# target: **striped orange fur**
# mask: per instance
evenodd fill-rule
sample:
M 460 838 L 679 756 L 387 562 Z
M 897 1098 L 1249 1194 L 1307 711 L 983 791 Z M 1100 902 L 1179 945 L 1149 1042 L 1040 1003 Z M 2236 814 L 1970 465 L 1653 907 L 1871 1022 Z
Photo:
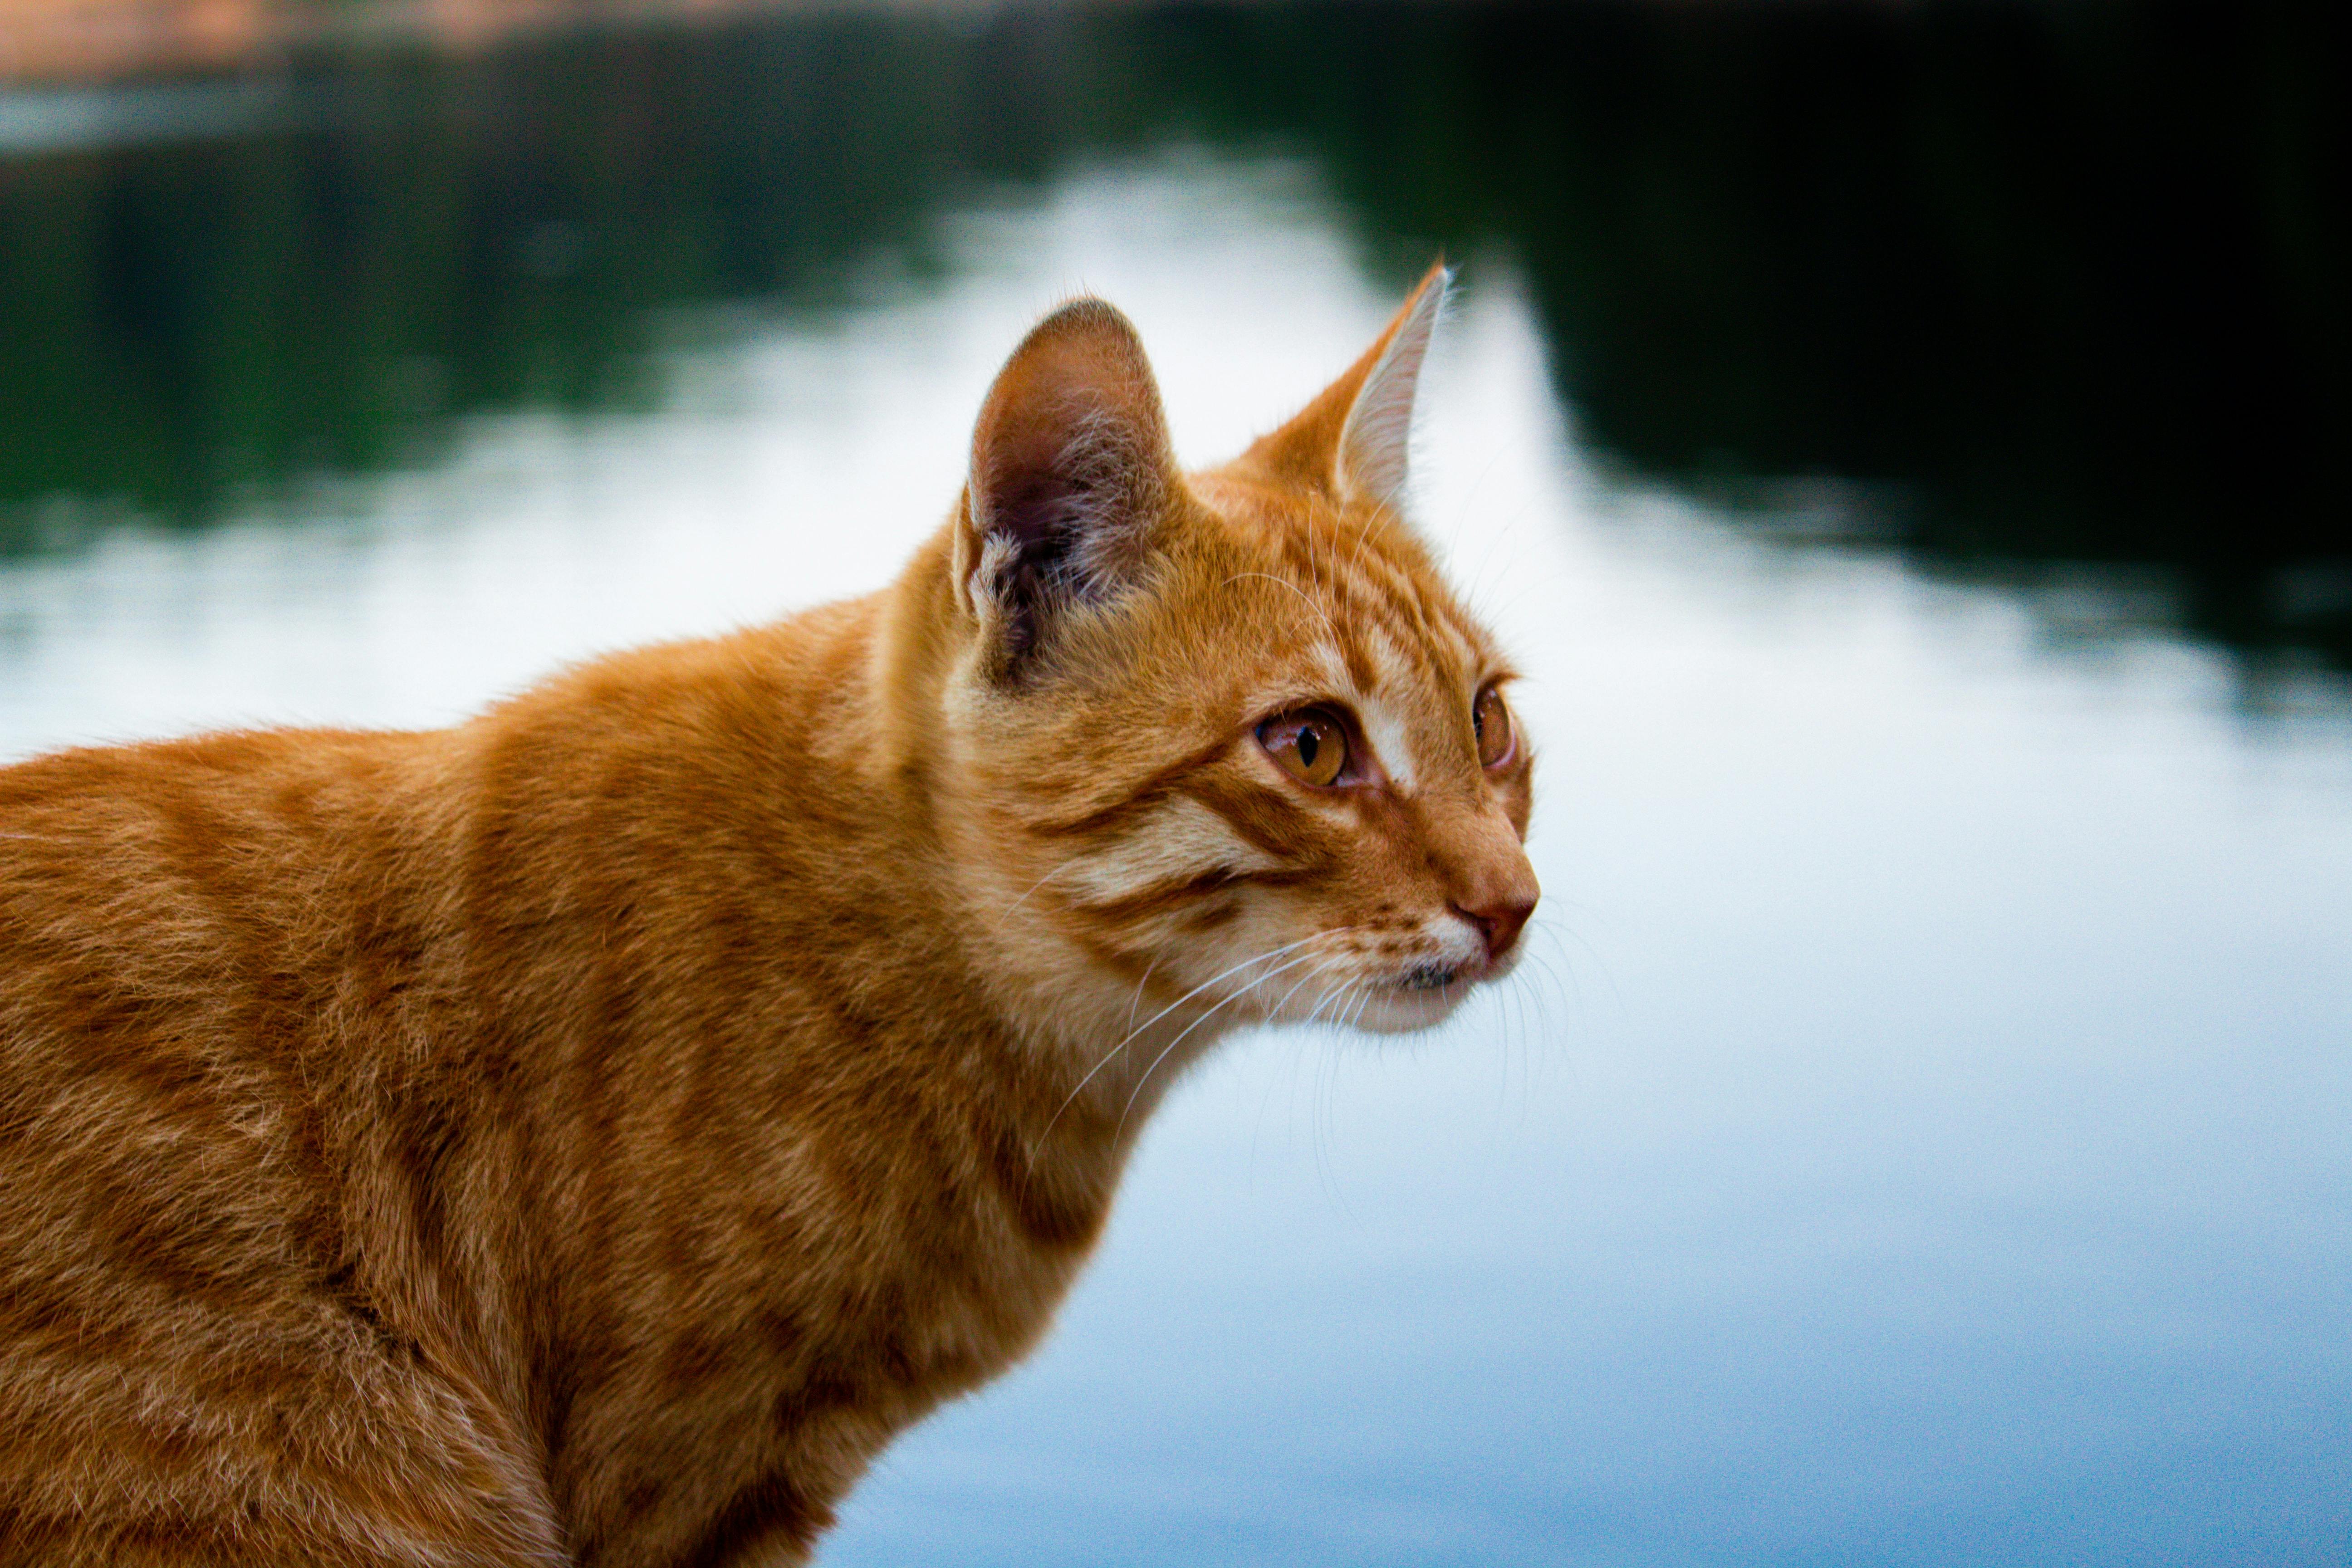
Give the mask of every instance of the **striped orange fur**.
M 1238 1023 L 1325 1016 L 1384 1029 L 1426 1026 L 1507 964 L 1537 890 L 1523 851 L 1530 759 L 1496 690 L 1510 670 L 1398 514 L 1414 382 L 1445 284 L 1433 271 L 1366 355 L 1293 421 L 1215 471 L 1177 473 L 1148 362 L 1126 320 L 1097 300 L 1065 306 L 1023 342 L 988 394 L 956 510 L 889 588 L 750 632 L 599 659 L 443 732 L 258 731 L 60 753 L 0 770 L 0 1562 L 129 1564 L 737 1564 L 803 1562 L 843 1494 L 892 1434 L 1003 1368 L 1036 1342 L 1097 1236 L 1140 1122 L 1183 1066 Z

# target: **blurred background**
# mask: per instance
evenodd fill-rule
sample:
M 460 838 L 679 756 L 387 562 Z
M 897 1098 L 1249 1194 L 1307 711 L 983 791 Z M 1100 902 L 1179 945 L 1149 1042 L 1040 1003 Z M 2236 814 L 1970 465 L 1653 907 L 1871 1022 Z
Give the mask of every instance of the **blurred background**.
M 1398 1045 L 1301 1032 L 1238 1040 L 1171 1102 L 1146 1143 L 1105 1253 L 1034 1361 L 894 1448 L 825 1548 L 828 1563 L 2345 1563 L 2352 1555 L 2352 510 L 2339 492 L 2352 405 L 2352 25 L 2322 0 L 1598 0 L 1583 5 L 565 5 L 553 0 L 0 0 L 0 755 L 226 723 L 446 723 L 569 658 L 751 621 L 882 583 L 950 505 L 979 395 L 1026 324 L 1072 291 L 1099 290 L 1135 317 L 1161 372 L 1181 455 L 1212 462 L 1281 419 L 1354 356 L 1433 255 L 1459 264 L 1462 290 L 1424 387 L 1416 499 L 1423 527 L 1530 671 L 1519 702 L 1543 752 L 1533 843 L 1548 900 L 1520 977 L 1438 1035 Z

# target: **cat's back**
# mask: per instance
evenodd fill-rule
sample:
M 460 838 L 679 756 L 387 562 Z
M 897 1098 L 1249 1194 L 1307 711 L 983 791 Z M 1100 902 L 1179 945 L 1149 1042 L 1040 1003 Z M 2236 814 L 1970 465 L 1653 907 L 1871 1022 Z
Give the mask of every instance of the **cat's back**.
M 866 643 L 846 607 L 728 638 L 640 650 L 583 665 L 454 730 L 416 733 L 276 730 L 61 752 L 0 769 L 0 1561 L 171 1562 L 188 1552 L 287 1562 L 545 1561 L 554 1544 L 542 1456 L 510 1416 L 528 1401 L 488 1321 L 535 1289 L 516 1272 L 539 1247 L 511 1194 L 520 1137 L 499 1133 L 571 1090 L 562 1068 L 594 1039 L 597 966 L 632 963 L 605 990 L 644 997 L 694 975 L 654 948 L 664 937 L 757 928 L 761 945 L 789 950 L 828 916 L 773 890 L 855 871 L 864 795 L 849 784 L 864 742 L 846 702 Z M 452 1248 L 457 1229 L 501 1246 L 499 1262 L 469 1268 Z M 519 1037 L 551 1043 L 529 1061 L 497 1058 Z M 541 1149 L 546 1170 L 590 1152 Z
M 286 1153 L 294 1130 L 269 1126 L 299 1102 L 302 1046 L 352 1022 L 368 986 L 405 984 L 415 965 L 394 930 L 420 923 L 418 858 L 432 852 L 414 811 L 433 740 L 417 735 L 280 731 L 226 734 L 142 746 L 69 751 L 0 770 L 0 1158 L 20 1168 L 49 1149 L 86 1163 L 113 1138 L 163 1157 L 148 1174 L 211 1163 L 252 1171 Z M 22 1206 L 11 1205 L 0 1225 L 11 1236 L 25 1228 Z M 142 1168 L 126 1147 L 127 1178 Z
M 338 1215 L 354 1180 L 390 1155 L 355 1144 L 363 1134 L 496 1092 L 498 1042 L 520 1031 L 572 1032 L 582 974 L 615 949 L 756 917 L 782 946 L 828 914 L 772 895 L 778 885 L 816 886 L 829 868 L 854 882 L 862 798 L 821 756 L 844 726 L 824 694 L 842 683 L 860 645 L 825 615 L 730 638 L 645 649 L 583 665 L 454 730 L 425 731 L 256 731 L 57 753 L 0 769 L 0 1340 L 74 1316 L 34 1304 L 62 1289 L 131 1320 L 138 1289 L 249 1311 L 235 1283 L 331 1272 L 349 1260 Z
M 510 1491 L 500 1460 L 463 1437 L 467 1403 L 388 1339 L 357 1291 L 317 1076 L 334 1052 L 364 1053 L 365 1019 L 381 1029 L 386 994 L 415 984 L 431 921 L 415 861 L 434 849 L 416 820 L 442 740 L 312 731 L 223 735 L 153 745 L 68 752 L 0 770 L 0 1558 L 134 1563 L 206 1542 L 219 1553 L 358 1562 L 337 1545 L 374 1537 L 389 1560 L 481 1521 L 434 1517 L 436 1493 Z M 396 1495 L 362 1476 L 425 1481 Z
M 65 752 L 0 770 L 0 1056 L 11 1100 L 46 1075 L 66 1075 L 86 1116 L 184 1102 L 216 1074 L 215 1089 L 292 1057 L 301 1038 L 349 1021 L 352 987 L 404 983 L 417 955 L 403 950 L 394 929 L 426 919 L 436 837 L 425 826 L 436 760 L 446 737 L 398 733 L 258 731 L 135 746 Z
M 862 646 L 829 610 L 736 637 L 639 649 L 578 666 L 452 731 L 259 730 L 126 746 L 72 749 L 0 768 L 0 1055 L 10 1092 L 71 1045 L 118 1063 L 169 1057 L 292 1062 L 324 1043 L 348 1059 L 385 1020 L 458 979 L 450 966 L 499 934 L 577 900 L 589 870 L 625 867 L 639 848 L 668 862 L 697 847 L 758 838 L 769 851 L 836 843 L 853 826 L 852 794 L 823 761 L 840 723 L 826 706 Z

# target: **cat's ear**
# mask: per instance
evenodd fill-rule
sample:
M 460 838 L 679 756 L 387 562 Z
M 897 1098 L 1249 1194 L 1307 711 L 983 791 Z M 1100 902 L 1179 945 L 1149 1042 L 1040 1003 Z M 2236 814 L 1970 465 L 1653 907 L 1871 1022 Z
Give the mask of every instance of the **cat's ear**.
M 981 622 L 998 673 L 1016 674 L 1072 605 L 1108 598 L 1133 578 L 1147 554 L 1177 479 L 1159 392 L 1138 334 L 1123 314 L 1100 300 L 1082 299 L 1056 310 L 1028 334 L 999 374 L 984 402 L 975 430 L 955 559 L 960 597 Z
M 1408 475 L 1410 437 L 1418 378 L 1452 281 L 1452 270 L 1441 260 L 1424 276 L 1384 331 L 1360 359 L 1286 424 L 1253 445 L 1243 460 L 1319 490 L 1341 503 L 1361 500 L 1379 505 L 1400 504 Z

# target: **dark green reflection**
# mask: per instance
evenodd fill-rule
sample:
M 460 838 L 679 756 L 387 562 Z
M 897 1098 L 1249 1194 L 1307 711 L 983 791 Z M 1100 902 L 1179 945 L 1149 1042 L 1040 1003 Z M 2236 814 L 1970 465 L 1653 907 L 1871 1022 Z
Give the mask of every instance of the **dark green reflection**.
M 2187 625 L 2242 647 L 2304 646 L 2352 664 L 2352 522 L 2338 461 L 2352 430 L 2352 247 L 2347 240 L 2352 56 L 2343 8 L 2322 4 L 1825 5 L 1792 4 L 1276 10 L 1161 21 L 1194 101 L 1215 104 L 1219 124 L 1281 129 L 1318 152 L 1383 253 L 1501 240 L 1526 266 L 1582 436 L 1642 472 L 1756 505 L 1760 528 L 1790 478 L 1856 481 L 1870 505 L 1822 521 L 1955 565 L 2074 559 L 2163 567 Z
M 694 34 L 646 33 L 562 38 L 465 64 L 429 57 L 328 59 L 297 67 L 276 127 L 233 138 L 28 159 L 0 167 L 0 288 L 11 330 L 0 355 L 0 502 L 16 502 L 15 541 L 37 532 L 26 502 L 58 495 L 118 500 L 169 519 L 200 522 L 255 489 L 313 469 L 366 469 L 416 457 L 458 413 L 527 405 L 580 407 L 644 399 L 648 333 L 663 307 L 730 299 L 822 300 L 851 263 L 893 243 L 915 249 L 961 173 L 992 153 L 971 126 L 1005 118 L 978 92 L 989 68 L 973 40 L 926 27 L 833 24 Z M 1016 169 L 1036 139 L 1016 135 L 1004 157 Z
M 1504 247 L 1526 268 L 1584 436 L 1641 474 L 1768 504 L 1788 479 L 1855 481 L 1871 504 L 1831 521 L 1953 564 L 2067 560 L 2146 563 L 2177 585 L 2186 625 L 2248 649 L 2300 646 L 2352 665 L 2352 515 L 2334 492 L 2347 423 L 2346 25 L 2326 4 L 1783 4 L 1255 7 L 1000 16 L 982 26 L 924 18 L 805 20 L 538 41 L 480 62 L 341 58 L 298 65 L 278 128 L 226 139 L 0 163 L 0 548 L 31 542 L 61 494 L 193 521 L 298 474 L 409 460 L 458 412 L 531 403 L 574 406 L 646 397 L 647 332 L 664 306 L 738 299 L 822 305 L 879 248 L 923 269 L 931 220 L 978 190 L 1038 182 L 1066 159 L 1171 135 L 1305 153 L 1328 170 L 1376 265 L 1403 279 L 1435 247 Z

